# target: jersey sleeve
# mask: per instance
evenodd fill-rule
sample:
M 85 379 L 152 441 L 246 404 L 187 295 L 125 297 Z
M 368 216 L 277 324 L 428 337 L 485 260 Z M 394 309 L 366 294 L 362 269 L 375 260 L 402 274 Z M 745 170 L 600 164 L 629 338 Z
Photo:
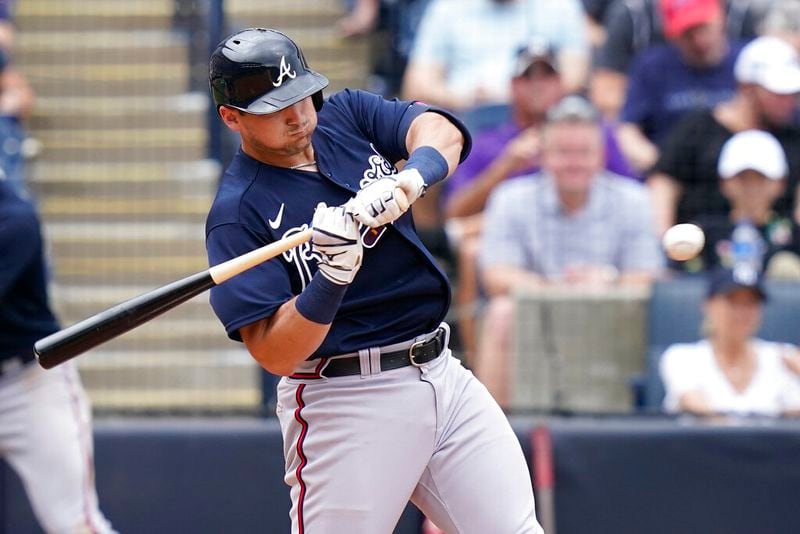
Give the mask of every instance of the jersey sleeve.
M 397 99 L 387 100 L 378 95 L 363 91 L 347 89 L 330 98 L 330 103 L 348 115 L 367 138 L 374 143 L 379 152 L 392 160 L 392 163 L 407 159 L 409 155 L 406 146 L 406 136 L 413 120 L 426 111 L 437 113 L 447 118 L 463 134 L 464 142 L 459 161 L 464 161 L 470 152 L 472 144 L 469 132 L 464 124 L 448 111 L 419 102 L 402 101 Z
M 284 264 L 277 258 L 273 258 L 211 289 L 210 302 L 215 313 L 223 324 L 229 337 L 237 341 L 241 341 L 240 328 L 270 316 L 284 303 L 293 298 L 290 278 Z M 217 226 L 210 230 L 207 237 L 207 247 L 210 266 L 216 265 L 267 244 L 255 232 L 243 225 L 231 223 Z
M 677 344 L 668 347 L 660 359 L 659 370 L 665 391 L 665 397 L 663 403 L 664 410 L 671 413 L 680 412 L 680 400 L 684 394 L 697 390 L 699 386 L 696 378 L 698 374 L 693 365 L 696 365 L 695 346 L 688 344 Z

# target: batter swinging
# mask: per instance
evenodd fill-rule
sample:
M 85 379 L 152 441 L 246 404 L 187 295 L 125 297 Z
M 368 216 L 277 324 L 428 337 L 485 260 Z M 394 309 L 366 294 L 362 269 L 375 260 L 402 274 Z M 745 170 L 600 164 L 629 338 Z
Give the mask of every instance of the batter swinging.
M 210 85 L 220 116 L 227 127 L 241 135 L 242 144 L 225 173 L 207 220 L 208 261 L 213 265 L 312 226 L 312 241 L 212 289 L 210 302 L 231 338 L 243 341 L 252 355 L 266 370 L 281 376 L 277 409 L 283 433 L 287 483 L 291 489 L 293 533 L 391 533 L 409 499 L 448 533 L 539 533 L 529 472 L 519 444 L 506 418 L 486 390 L 449 352 L 449 329 L 442 321 L 450 302 L 449 282 L 418 238 L 400 188 L 411 204 L 431 185 L 445 178 L 469 152 L 470 138 L 463 125 L 447 112 L 419 103 L 386 100 L 363 91 L 344 90 L 323 103 L 322 92 L 329 80 L 309 68 L 300 49 L 288 36 L 271 29 L 245 29 L 222 42 L 210 58 Z M 408 160 L 399 174 L 394 163 Z

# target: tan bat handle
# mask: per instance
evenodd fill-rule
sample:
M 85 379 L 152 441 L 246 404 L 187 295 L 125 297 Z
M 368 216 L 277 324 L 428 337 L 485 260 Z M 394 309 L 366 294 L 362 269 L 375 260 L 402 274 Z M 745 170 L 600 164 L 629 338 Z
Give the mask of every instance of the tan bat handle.
M 313 229 L 309 228 L 300 232 L 293 234 L 273 243 L 234 258 L 210 268 L 209 273 L 216 284 L 220 284 L 229 279 L 253 267 L 279 255 L 293 248 L 309 241 L 312 236 Z

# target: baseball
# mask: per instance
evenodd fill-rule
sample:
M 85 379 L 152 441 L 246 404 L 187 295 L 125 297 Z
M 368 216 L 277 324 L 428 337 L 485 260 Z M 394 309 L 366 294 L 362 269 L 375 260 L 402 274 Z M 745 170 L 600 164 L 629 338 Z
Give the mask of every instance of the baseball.
M 667 256 L 672 259 L 678 261 L 687 261 L 697 256 L 702 249 L 705 243 L 705 239 L 703 231 L 697 226 L 693 224 L 683 223 L 672 226 L 666 231 L 662 239 L 662 243 Z

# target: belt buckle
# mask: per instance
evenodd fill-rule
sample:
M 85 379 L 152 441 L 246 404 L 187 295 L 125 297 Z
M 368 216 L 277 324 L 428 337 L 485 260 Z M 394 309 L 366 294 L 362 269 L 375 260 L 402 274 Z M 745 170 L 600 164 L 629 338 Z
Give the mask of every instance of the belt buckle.
M 423 364 L 416 362 L 414 352 L 415 348 L 422 345 L 426 343 L 431 340 L 425 340 L 423 341 L 418 341 L 413 343 L 409 348 L 409 356 L 410 364 L 415 367 L 420 368 Z

